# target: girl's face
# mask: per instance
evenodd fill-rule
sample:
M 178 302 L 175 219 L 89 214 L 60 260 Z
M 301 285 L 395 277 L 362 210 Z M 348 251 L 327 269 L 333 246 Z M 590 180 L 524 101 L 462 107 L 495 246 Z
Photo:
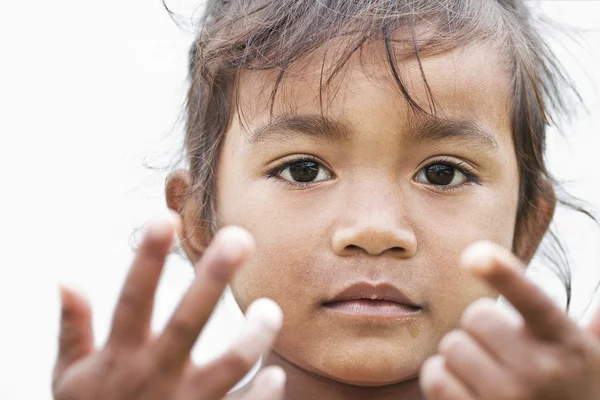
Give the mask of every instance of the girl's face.
M 297 63 L 280 87 L 274 106 L 273 125 L 269 126 L 269 97 L 276 72 L 248 72 L 241 77 L 239 106 L 243 112 L 244 126 L 234 117 L 223 146 L 218 171 L 218 216 L 220 225 L 237 224 L 250 230 L 256 241 L 256 251 L 232 283 L 232 291 L 243 311 L 256 298 L 272 297 L 283 309 L 284 325 L 274 350 L 282 357 L 301 368 L 342 382 L 363 385 L 381 385 L 414 377 L 425 358 L 433 354 L 441 337 L 456 326 L 465 307 L 478 298 L 496 294 L 458 268 L 459 255 L 473 241 L 488 239 L 510 248 L 515 230 L 519 182 L 509 117 L 509 76 L 503 60 L 489 45 L 473 46 L 421 59 L 435 101 L 437 119 L 414 114 L 390 77 L 384 55 L 374 44 L 361 64 L 357 52 L 323 98 L 326 120 L 320 119 L 319 91 L 321 64 L 320 56 Z M 403 308 L 380 300 L 346 303 L 346 311 L 353 305 L 361 308 L 357 314 L 346 313 L 329 303 L 342 289 L 359 282 L 375 285 L 386 283 L 395 287 L 414 303 L 414 308 Z M 410 93 L 424 109 L 430 108 L 417 60 L 407 59 L 399 68 Z M 360 310 L 369 310 L 379 315 L 360 314 Z

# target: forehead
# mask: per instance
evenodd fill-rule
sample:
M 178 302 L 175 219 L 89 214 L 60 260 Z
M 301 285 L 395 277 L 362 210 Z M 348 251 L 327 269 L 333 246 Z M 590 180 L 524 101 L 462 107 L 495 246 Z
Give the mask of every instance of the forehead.
M 255 125 L 265 124 L 269 121 L 271 105 L 274 115 L 314 114 L 322 112 L 335 119 L 352 119 L 356 122 L 374 117 L 384 118 L 402 123 L 410 123 L 415 117 L 407 100 L 394 79 L 385 49 L 381 43 L 374 42 L 353 54 L 329 85 L 324 85 L 337 63 L 323 58 L 323 51 L 317 51 L 293 64 L 279 84 L 274 99 L 272 96 L 278 74 L 276 70 L 258 71 L 244 71 L 240 76 L 237 108 L 232 123 L 234 129 L 244 131 Z M 410 97 L 422 108 L 433 113 L 436 117 L 476 122 L 491 131 L 505 130 L 510 124 L 510 72 L 508 64 L 497 47 L 490 43 L 471 43 L 471 44 L 438 54 L 422 54 L 419 60 L 413 56 L 397 60 L 394 65 Z M 356 112 L 365 111 L 361 118 L 352 118 Z M 241 112 L 242 125 L 239 124 L 237 109 Z

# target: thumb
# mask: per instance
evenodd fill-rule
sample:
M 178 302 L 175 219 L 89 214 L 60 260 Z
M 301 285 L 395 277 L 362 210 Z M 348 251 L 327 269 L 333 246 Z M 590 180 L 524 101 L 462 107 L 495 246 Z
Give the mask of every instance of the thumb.
M 596 338 L 600 340 L 600 307 L 598 307 L 594 313 L 591 319 L 589 324 L 587 326 L 586 330 L 596 337 Z
M 59 339 L 59 347 L 56 365 L 57 370 L 62 370 L 88 354 L 93 350 L 94 343 L 91 322 L 91 310 L 88 301 L 74 290 L 60 284 L 61 310 L 61 317 Z

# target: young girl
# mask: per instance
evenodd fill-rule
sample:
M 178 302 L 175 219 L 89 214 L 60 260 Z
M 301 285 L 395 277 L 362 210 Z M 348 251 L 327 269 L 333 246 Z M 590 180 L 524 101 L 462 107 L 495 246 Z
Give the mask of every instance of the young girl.
M 172 172 L 166 184 L 167 206 L 176 213 L 149 226 L 120 296 L 108 341 L 103 349 L 93 349 L 89 306 L 74 291 L 63 289 L 62 329 L 53 385 L 55 399 L 274 399 L 437 399 L 441 400 L 552 399 L 591 400 L 600 399 L 600 315 L 586 329 L 577 326 L 522 274 L 547 230 L 556 206 L 555 184 L 546 169 L 543 156 L 546 127 L 552 110 L 560 113 L 564 105 L 564 80 L 556 62 L 534 28 L 531 15 L 520 0 L 439 1 L 341 0 L 326 1 L 288 0 L 212 0 L 207 3 L 201 31 L 191 53 L 185 146 L 189 169 Z M 227 283 L 248 319 L 243 334 L 227 353 L 205 365 L 193 366 L 188 355 Z M 149 329 L 154 292 L 175 231 L 196 272 L 196 278 L 162 333 L 151 337 Z M 254 380 L 239 391 L 227 394 L 262 355 L 264 360 Z M 494 300 L 501 293 L 514 305 L 514 313 L 496 308 Z

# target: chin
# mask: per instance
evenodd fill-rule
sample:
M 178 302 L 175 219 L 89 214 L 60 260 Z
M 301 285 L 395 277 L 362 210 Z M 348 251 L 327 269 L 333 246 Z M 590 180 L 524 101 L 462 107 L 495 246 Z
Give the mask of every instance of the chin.
M 389 374 L 373 371 L 375 372 L 362 370 L 353 376 L 352 375 L 341 377 L 334 377 L 330 378 L 342 383 L 355 386 L 370 387 L 379 387 L 397 384 L 411 380 L 418 377 L 418 371 L 407 374 Z
M 409 354 L 397 348 L 393 349 L 388 345 L 384 348 L 370 348 L 366 346 L 352 350 L 338 348 L 339 351 L 328 352 L 325 358 L 321 358 L 316 365 L 319 374 L 336 381 L 346 384 L 358 386 L 383 386 L 400 383 L 417 377 L 422 363 L 428 355 Z

